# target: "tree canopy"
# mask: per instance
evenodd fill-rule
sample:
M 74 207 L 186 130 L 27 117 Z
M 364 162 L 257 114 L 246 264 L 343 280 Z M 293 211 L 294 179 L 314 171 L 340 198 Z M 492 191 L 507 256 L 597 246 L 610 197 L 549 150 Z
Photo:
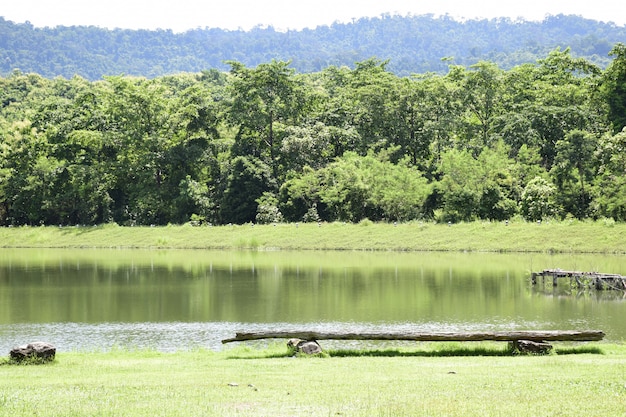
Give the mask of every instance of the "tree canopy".
M 450 63 L 447 72 L 400 77 L 389 70 L 389 62 L 372 58 L 355 63 L 354 68 L 333 65 L 313 73 L 299 73 L 289 61 L 272 60 L 253 67 L 231 60 L 229 71 L 209 70 L 150 78 L 111 75 L 95 82 L 79 77 L 49 79 L 37 74 L 15 71 L 0 80 L 0 225 L 89 224 L 116 222 L 125 226 L 192 222 L 216 224 L 287 221 L 409 221 L 413 220 L 468 221 L 479 219 L 500 221 L 520 216 L 533 221 L 549 218 L 609 218 L 626 221 L 626 122 L 618 105 L 623 89 L 623 44 L 612 48 L 612 61 L 605 70 L 586 60 L 574 57 L 569 49 L 555 49 L 535 62 L 504 69 L 487 60 L 466 67 Z
M 208 68 L 228 70 L 230 61 L 240 62 L 248 67 L 255 67 L 273 60 L 291 62 L 292 68 L 302 73 L 319 72 L 330 66 L 354 68 L 354 64 L 376 56 L 389 61 L 388 70 L 399 76 L 431 72 L 446 73 L 449 63 L 468 67 L 482 61 L 491 61 L 504 70 L 525 63 L 533 63 L 555 49 L 570 47 L 573 55 L 604 68 L 612 61 L 607 55 L 615 43 L 626 40 L 626 28 L 609 22 L 600 22 L 570 15 L 548 16 L 540 22 L 504 18 L 458 21 L 448 16 L 418 15 L 400 16 L 387 14 L 374 18 L 362 18 L 349 23 L 335 23 L 313 29 L 278 31 L 271 27 L 257 27 L 248 31 L 211 28 L 197 28 L 179 34 L 168 30 L 109 30 L 92 26 L 66 26 L 38 28 L 29 23 L 16 24 L 0 17 L 0 75 L 9 75 L 15 68 L 27 73 L 34 72 L 49 78 L 59 76 L 69 78 L 78 75 L 89 80 L 99 80 L 104 76 L 124 74 L 151 78 L 183 72 L 199 72 Z

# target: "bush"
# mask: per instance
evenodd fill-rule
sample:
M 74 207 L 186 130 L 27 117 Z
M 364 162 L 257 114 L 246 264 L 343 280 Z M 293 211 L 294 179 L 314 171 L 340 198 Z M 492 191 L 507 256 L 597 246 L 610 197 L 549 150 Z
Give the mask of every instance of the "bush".
M 284 218 L 278 207 L 278 200 L 274 194 L 265 191 L 261 197 L 256 200 L 258 204 L 257 213 L 255 219 L 256 223 L 263 224 L 278 223 L 283 222 Z

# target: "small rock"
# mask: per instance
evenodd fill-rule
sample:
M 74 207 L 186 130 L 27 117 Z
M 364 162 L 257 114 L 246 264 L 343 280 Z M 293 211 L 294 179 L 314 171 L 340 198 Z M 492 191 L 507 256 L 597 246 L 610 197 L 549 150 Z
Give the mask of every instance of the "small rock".
M 56 347 L 50 343 L 44 342 L 34 342 L 29 344 L 16 347 L 10 351 L 10 358 L 19 362 L 33 358 L 38 358 L 44 361 L 50 361 L 54 360 L 56 352 Z
M 320 345 L 314 340 L 308 341 L 295 338 L 290 340 L 286 343 L 288 348 L 295 353 L 302 353 L 310 355 L 322 353 L 322 349 Z
M 538 342 L 526 340 L 519 340 L 513 342 L 513 348 L 520 353 L 524 353 L 541 354 L 549 354 L 553 347 L 549 344 L 544 342 Z

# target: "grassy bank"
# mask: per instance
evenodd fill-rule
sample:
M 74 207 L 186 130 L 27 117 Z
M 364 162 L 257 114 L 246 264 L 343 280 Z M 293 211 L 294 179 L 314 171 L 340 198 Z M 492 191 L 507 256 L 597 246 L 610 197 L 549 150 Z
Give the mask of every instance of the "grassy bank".
M 432 356 L 420 350 L 409 350 L 386 356 L 334 356 L 323 358 L 290 358 L 284 356 L 284 344 L 261 352 L 240 347 L 220 352 L 199 351 L 170 353 L 117 351 L 106 353 L 59 353 L 53 364 L 24 366 L 8 365 L 0 366 L 0 415 L 5 416 L 238 416 L 284 416 L 307 415 L 340 416 L 530 416 L 620 416 L 626 409 L 626 346 L 598 344 L 603 353 L 555 354 L 546 356 L 497 356 Z
M 535 223 L 521 221 L 501 222 L 480 222 L 446 225 L 423 222 L 415 222 L 397 225 L 364 221 L 358 224 L 331 223 L 315 224 L 242 225 L 212 227 L 173 226 L 159 227 L 120 227 L 116 225 L 106 225 L 95 227 L 32 227 L 0 228 L 0 247 L 42 247 L 59 248 L 82 247 L 179 248 L 286 250 L 318 249 L 327 250 L 472 251 L 593 253 L 626 253 L 626 225 L 609 221 L 587 222 L 572 221 Z

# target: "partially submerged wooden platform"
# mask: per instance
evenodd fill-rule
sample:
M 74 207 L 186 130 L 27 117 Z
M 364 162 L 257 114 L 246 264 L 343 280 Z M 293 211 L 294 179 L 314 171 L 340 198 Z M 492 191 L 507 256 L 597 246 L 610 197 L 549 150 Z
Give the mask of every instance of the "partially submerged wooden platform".
M 546 269 L 540 272 L 532 272 L 531 279 L 533 286 L 538 283 L 540 277 L 544 285 L 547 278 L 551 280 L 554 287 L 558 287 L 558 280 L 568 279 L 570 286 L 575 286 L 579 288 L 594 288 L 598 290 L 615 290 L 626 291 L 626 277 L 618 274 L 603 273 L 595 272 L 571 271 L 559 269 Z
M 222 340 L 223 344 L 233 342 L 267 339 L 292 339 L 315 340 L 388 340 L 411 341 L 453 341 L 457 342 L 474 341 L 500 341 L 515 342 L 523 340 L 535 342 L 562 341 L 598 341 L 604 338 L 604 332 L 597 330 L 574 331 L 570 330 L 522 331 L 482 332 L 410 332 L 364 333 L 316 332 L 304 330 L 300 331 L 267 331 L 244 333 L 236 333 L 236 337 Z

